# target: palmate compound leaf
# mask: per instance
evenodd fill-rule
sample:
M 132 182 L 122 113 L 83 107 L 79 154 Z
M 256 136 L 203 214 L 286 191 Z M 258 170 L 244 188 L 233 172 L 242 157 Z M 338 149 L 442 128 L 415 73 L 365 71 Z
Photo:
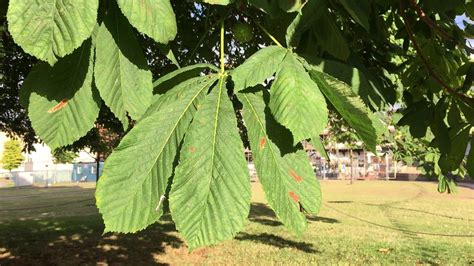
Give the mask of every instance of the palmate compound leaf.
M 226 77 L 222 76 L 218 84 L 200 105 L 192 123 L 186 135 L 180 157 L 180 162 L 176 170 L 170 194 L 170 208 L 172 216 L 177 228 L 187 241 L 190 250 L 203 246 L 212 245 L 224 240 L 233 238 L 237 232 L 241 230 L 248 215 L 250 207 L 250 178 L 244 154 L 244 148 L 237 127 L 237 122 L 234 109 L 227 93 L 225 81 Z
M 239 93 L 238 97 L 243 105 L 243 115 L 259 180 L 263 186 L 267 200 L 279 219 L 284 223 L 287 228 L 298 235 L 302 234 L 307 226 L 307 221 L 300 207 L 311 214 L 318 214 L 321 204 L 321 193 L 319 184 L 309 163 L 307 155 L 302 149 L 294 151 L 291 141 L 291 133 L 275 121 L 267 108 L 262 92 L 254 93 Z M 290 152 L 282 153 L 282 146 L 285 146 L 285 150 L 290 149 Z M 275 143 L 279 143 L 278 147 Z
M 56 65 L 52 67 L 45 63 L 40 63 L 34 67 L 27 77 L 20 92 L 21 100 L 28 110 L 28 115 L 36 134 L 52 149 L 71 144 L 86 134 L 92 128 L 99 113 L 100 105 L 100 99 L 96 89 L 92 86 L 93 74 L 93 51 L 91 47 L 91 42 L 87 41 L 77 50 L 72 54 L 67 56 L 59 61 Z
M 204 76 L 191 79 L 181 83 L 159 98 L 160 106 L 156 108 L 156 112 L 143 119 L 128 133 L 105 163 L 103 173 L 98 183 L 96 195 L 97 205 L 103 217 L 107 232 L 121 232 L 128 233 L 142 230 L 159 219 L 163 211 L 163 204 L 159 204 L 161 196 L 165 194 L 168 181 L 173 172 L 173 165 L 181 142 L 196 111 L 196 107 L 212 85 L 218 79 L 214 76 Z
M 171 5 L 170 0 L 116 0 L 120 8 L 131 24 L 139 31 L 152 38 L 157 42 L 165 44 L 174 39 L 177 33 L 177 25 L 175 15 Z
M 128 120 L 127 113 L 132 119 L 137 120 L 143 115 L 151 103 L 153 87 L 152 82 L 152 75 L 148 68 L 146 60 L 141 48 L 130 25 L 115 5 L 112 4 L 99 30 L 96 42 L 96 62 L 94 70 L 95 74 L 95 82 L 101 96 L 105 103 L 122 123 L 125 129 L 128 127 Z
M 71 53 L 83 43 L 88 38 L 89 38 L 96 23 L 97 13 L 99 4 L 99 0 L 45 0 L 39 1 L 17 0 L 10 0 L 7 16 L 9 28 L 9 31 L 17 44 L 22 47 L 24 51 L 36 57 L 53 65 L 57 62 L 59 58 Z
M 325 73 L 313 69 L 309 72 L 312 79 L 316 82 L 323 93 L 336 109 L 338 112 L 357 133 L 361 139 L 372 152 L 376 153 L 377 137 L 377 132 L 373 124 L 376 118 L 364 103 L 359 96 L 354 93 L 351 87 L 345 83 Z
M 232 72 L 232 79 L 234 82 L 234 91 L 238 92 L 244 89 L 255 86 L 262 83 L 267 79 L 273 76 L 288 52 L 285 48 L 274 46 L 269 46 L 258 51 Z
M 271 95 L 269 105 L 271 111 L 277 121 L 281 124 L 290 129 L 294 137 L 293 141 L 295 145 L 303 140 L 309 139 L 322 133 L 326 127 L 328 120 L 328 112 L 325 99 L 318 87 L 309 76 L 309 75 L 294 53 L 289 52 L 280 65 L 270 92 Z

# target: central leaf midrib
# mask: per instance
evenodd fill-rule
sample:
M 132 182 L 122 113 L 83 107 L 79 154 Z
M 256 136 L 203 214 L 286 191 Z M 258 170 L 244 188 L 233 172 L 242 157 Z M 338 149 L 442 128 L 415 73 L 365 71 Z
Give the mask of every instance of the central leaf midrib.
M 201 213 L 197 228 L 199 233 L 203 221 L 203 217 L 208 207 L 209 203 L 209 199 L 212 181 L 213 181 L 214 171 L 214 163 L 216 151 L 216 140 L 217 136 L 218 120 L 219 113 L 221 100 L 222 91 L 222 86 L 225 80 L 225 77 L 221 77 L 219 81 L 219 90 L 216 108 L 216 114 L 214 118 L 213 142 L 212 145 L 212 154 L 210 162 L 211 162 L 211 177 L 209 178 L 208 191 L 206 198 L 206 204 L 205 204 Z M 191 242 L 193 242 L 197 237 L 197 233 L 194 233 L 194 235 Z
M 119 111 L 121 111 L 121 115 L 125 117 L 126 117 L 127 110 L 125 100 L 125 92 L 123 84 L 125 83 L 123 79 L 122 58 L 122 53 L 120 49 L 121 44 L 121 40 L 119 30 L 119 21 L 118 12 L 121 12 L 116 10 L 114 13 L 115 20 L 114 18 L 115 26 L 115 33 L 117 37 L 117 45 L 116 47 L 118 59 L 118 68 L 119 76 L 118 78 L 120 83 L 119 86 L 119 90 L 120 96 L 119 98 L 122 104 L 122 105 Z M 111 34 L 112 40 L 114 36 L 111 32 Z

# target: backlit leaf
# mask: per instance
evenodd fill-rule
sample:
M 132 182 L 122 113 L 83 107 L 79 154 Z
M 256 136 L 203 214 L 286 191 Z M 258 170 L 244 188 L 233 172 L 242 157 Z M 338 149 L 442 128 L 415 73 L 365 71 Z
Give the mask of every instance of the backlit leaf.
M 371 112 L 358 95 L 355 94 L 349 85 L 327 74 L 311 69 L 310 74 L 314 81 L 318 84 L 320 89 L 344 119 L 357 133 L 361 139 L 372 152 L 376 153 L 377 137 L 377 133 L 374 127 L 370 116 Z
M 313 82 L 303 66 L 293 53 L 289 53 L 282 62 L 277 72 L 275 80 L 271 88 L 270 94 L 271 94 L 269 106 L 273 114 L 278 122 L 292 131 L 295 144 L 303 140 L 309 139 L 322 133 L 326 127 L 328 119 L 328 112 L 325 99 L 319 89 L 317 84 Z
M 225 77 L 221 77 L 219 83 L 206 98 L 200 106 L 186 135 L 170 194 L 170 207 L 172 216 L 177 228 L 186 240 L 191 250 L 198 247 L 211 245 L 227 239 L 231 239 L 242 229 L 250 208 L 250 178 L 244 154 L 244 148 L 237 127 L 237 122 L 232 104 L 227 95 L 227 90 L 225 84 Z
M 117 1 L 123 13 L 128 19 L 130 23 L 139 31 L 145 34 L 158 42 L 165 44 L 174 39 L 177 33 L 177 25 L 175 15 L 171 5 L 170 0 L 117 0 Z
M 299 235 L 303 233 L 307 226 L 307 222 L 301 208 L 311 214 L 318 214 L 321 203 L 321 193 L 319 184 L 309 163 L 307 155 L 303 150 L 291 151 L 283 155 L 280 147 L 284 146 L 288 149 L 293 149 L 291 141 L 291 133 L 280 125 L 274 120 L 266 106 L 262 93 L 239 93 L 238 96 L 243 105 L 243 115 L 247 130 L 253 157 L 259 180 L 263 186 L 267 200 L 279 219 L 283 222 L 288 229 Z M 275 143 L 279 143 L 278 147 Z
M 234 82 L 234 90 L 237 92 L 243 90 L 243 89 L 252 87 L 262 83 L 267 79 L 273 76 L 276 71 L 278 70 L 279 66 L 287 54 L 288 50 L 275 46 L 270 46 L 258 51 L 232 72 L 232 79 Z
M 21 94 L 23 103 L 27 104 L 28 114 L 36 134 L 52 149 L 71 144 L 86 134 L 92 128 L 99 113 L 100 99 L 96 90 L 92 85 L 93 73 L 93 54 L 90 41 L 87 41 L 83 46 L 72 54 L 67 56 L 52 67 L 45 63 L 41 63 L 34 67 L 28 76 L 24 83 Z
M 160 106 L 156 108 L 156 112 L 140 121 L 124 138 L 116 149 L 105 163 L 103 173 L 99 180 L 96 195 L 97 205 L 106 225 L 105 231 L 130 233 L 138 231 L 157 221 L 162 214 L 163 204 L 159 204 L 161 196 L 165 194 L 168 181 L 173 172 L 173 167 L 180 144 L 196 110 L 196 107 L 212 85 L 216 81 L 215 77 L 204 76 L 185 81 L 166 93 L 160 100 Z
M 152 75 L 148 68 L 144 54 L 135 37 L 132 29 L 130 25 L 117 8 L 112 6 L 100 27 L 96 42 L 96 52 L 95 81 L 100 94 L 102 98 L 116 116 L 124 125 L 128 124 L 128 120 L 127 113 L 132 119 L 137 120 L 143 115 L 151 103 L 152 93 Z
M 24 51 L 36 57 L 53 65 L 57 62 L 59 58 L 71 53 L 77 48 L 90 36 L 96 23 L 97 13 L 99 2 L 98 0 L 43 0 L 39 1 L 17 0 L 10 0 L 7 16 L 8 20 L 9 30 L 16 43 L 22 47 Z

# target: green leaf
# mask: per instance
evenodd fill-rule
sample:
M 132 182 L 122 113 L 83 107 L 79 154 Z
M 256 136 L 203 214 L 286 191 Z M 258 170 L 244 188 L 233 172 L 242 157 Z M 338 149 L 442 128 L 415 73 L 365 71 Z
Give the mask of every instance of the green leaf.
M 177 25 L 175 15 L 171 5 L 170 0 L 116 0 L 120 7 L 120 8 L 131 24 L 140 32 L 150 37 L 156 41 L 165 44 L 174 39 L 177 33 Z
M 465 158 L 466 154 L 467 147 L 470 140 L 470 133 L 471 127 L 467 125 L 461 125 L 457 128 L 451 128 L 449 134 L 451 142 L 449 154 L 442 154 L 439 161 L 439 165 L 441 168 L 444 174 L 449 172 L 454 171 L 459 168 L 459 166 Z
M 312 31 L 317 42 L 322 49 L 331 55 L 346 62 L 351 53 L 348 42 L 342 33 L 341 28 L 337 24 L 336 18 L 325 9 L 325 13 L 321 14 L 315 23 L 316 27 L 312 27 Z
M 203 64 L 196 64 L 180 68 L 165 75 L 161 77 L 153 83 L 154 93 L 161 93 L 181 82 L 186 80 L 192 77 L 196 77 L 197 76 L 206 69 L 210 69 L 217 72 L 220 70 L 213 65 L 209 64 L 201 63 Z
M 100 105 L 100 99 L 96 90 L 92 85 L 93 73 L 93 51 L 89 40 L 83 46 L 72 54 L 65 57 L 52 67 L 45 63 L 41 63 L 34 67 L 26 79 L 21 92 L 22 101 L 27 107 L 29 117 L 36 134 L 52 149 L 71 144 L 86 134 L 92 128 L 99 113 Z
M 369 21 L 370 15 L 370 4 L 368 0 L 339 0 L 339 1 L 344 7 L 355 21 L 368 31 L 370 31 L 370 25 Z
M 307 226 L 307 222 L 305 216 L 301 211 L 301 207 L 311 214 L 318 214 L 321 203 L 321 193 L 319 184 L 309 163 L 307 155 L 303 150 L 292 151 L 283 155 L 281 147 L 292 148 L 292 143 L 281 143 L 285 140 L 291 139 L 291 133 L 275 121 L 266 107 L 266 104 L 261 92 L 256 93 L 239 93 L 238 96 L 243 105 L 243 117 L 248 131 L 248 135 L 256 169 L 258 174 L 259 180 L 263 186 L 264 191 L 269 204 L 275 212 L 277 216 L 285 225 L 290 230 L 300 236 L 305 230 Z M 279 146 L 275 145 L 279 142 Z
M 279 6 L 277 1 L 267 0 L 249 0 L 248 3 L 263 12 L 267 14 L 273 18 L 275 18 L 283 12 Z
M 95 81 L 100 94 L 105 103 L 122 123 L 126 129 L 128 122 L 127 113 L 132 119 L 137 120 L 143 115 L 151 103 L 152 93 L 153 88 L 152 81 L 152 75 L 148 68 L 146 60 L 141 48 L 137 41 L 130 25 L 117 8 L 112 6 L 100 27 L 96 42 L 96 50 Z
M 244 89 L 252 87 L 262 83 L 276 72 L 288 51 L 284 48 L 274 46 L 270 46 L 260 50 L 253 55 L 231 73 L 234 84 L 234 91 L 238 92 Z
M 321 15 L 321 11 L 323 10 L 327 3 L 325 0 L 310 0 L 304 7 L 301 12 L 296 16 L 288 27 L 286 33 L 286 43 L 288 47 L 297 47 L 304 32 L 310 29 Z
M 24 51 L 36 57 L 53 65 L 57 62 L 59 58 L 71 53 L 83 43 L 91 34 L 96 22 L 99 0 L 44 0 L 40 1 L 10 0 L 7 16 L 9 28 L 9 31 L 17 44 L 22 47 Z
M 205 69 L 210 69 L 214 70 L 219 71 L 219 69 L 212 65 L 208 64 L 196 64 L 177 69 L 161 77 L 153 83 L 154 89 L 154 95 L 152 99 L 152 103 L 145 113 L 141 119 L 143 119 L 153 114 L 160 108 L 161 104 L 161 98 L 165 93 L 179 84 L 187 80 L 200 76 Z
M 159 44 L 157 46 L 160 52 L 164 54 L 177 68 L 181 68 L 181 67 L 174 53 L 169 45 Z
M 96 195 L 97 205 L 103 217 L 107 232 L 134 232 L 144 229 L 149 225 L 157 221 L 163 212 L 163 204 L 159 204 L 161 196 L 165 194 L 168 181 L 173 172 L 173 166 L 180 144 L 196 110 L 196 107 L 212 85 L 216 81 L 215 77 L 204 76 L 196 78 L 183 82 L 165 94 L 160 101 L 161 105 L 157 108 L 155 113 L 145 118 L 140 122 L 128 133 L 105 163 L 103 173 L 98 183 Z M 139 158 L 139 163 L 134 159 Z
M 213 89 L 200 106 L 186 135 L 170 194 L 170 208 L 172 216 L 177 228 L 186 240 L 191 250 L 198 247 L 212 245 L 227 239 L 231 239 L 242 229 L 250 208 L 250 179 L 244 153 L 244 148 L 237 127 L 237 122 L 232 104 L 228 97 L 225 82 L 225 77 L 221 77 L 219 85 Z
M 354 93 L 349 85 L 327 74 L 311 69 L 310 74 L 314 81 L 316 82 L 323 93 L 346 121 L 357 133 L 361 139 L 372 152 L 376 153 L 377 137 L 377 132 L 373 125 L 371 115 L 370 117 L 371 112 L 358 95 Z
M 365 73 L 357 68 L 340 62 L 326 59 L 323 59 L 306 54 L 304 57 L 311 65 L 308 69 L 314 68 L 319 71 L 323 72 L 336 78 L 341 81 L 350 85 L 354 93 L 358 94 L 367 105 L 375 109 L 381 109 L 383 95 L 384 97 L 390 97 L 389 93 L 382 91 L 380 87 L 375 84 L 376 82 L 368 80 Z
M 287 12 L 300 12 L 301 10 L 308 1 L 309 0 L 278 0 L 278 5 L 279 3 L 280 8 Z
M 289 53 L 282 62 L 277 72 L 275 80 L 270 91 L 271 95 L 269 105 L 272 112 L 278 122 L 288 128 L 293 133 L 295 146 L 299 142 L 319 135 L 326 127 L 328 120 L 328 112 L 325 99 L 317 86 L 312 80 L 302 65 L 293 53 Z
M 320 137 L 318 136 L 316 136 L 311 139 L 310 143 L 313 148 L 320 153 L 321 157 L 322 156 L 328 161 L 330 160 L 329 155 L 328 155 L 323 143 Z

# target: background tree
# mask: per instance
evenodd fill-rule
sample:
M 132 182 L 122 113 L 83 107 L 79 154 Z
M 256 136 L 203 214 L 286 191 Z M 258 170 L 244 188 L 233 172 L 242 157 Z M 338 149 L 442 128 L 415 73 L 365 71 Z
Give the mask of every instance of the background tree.
M 52 153 L 53 158 L 54 158 L 53 162 L 56 164 L 66 164 L 74 162 L 74 160 L 78 157 L 77 153 L 65 149 L 59 148 L 57 149 L 55 149 Z
M 22 152 L 22 147 L 21 143 L 17 140 L 9 140 L 4 143 L 4 147 L 2 157 L 2 161 L 1 161 L 4 169 L 9 170 L 10 172 L 14 169 L 20 166 L 24 159 Z
M 465 159 L 466 147 L 470 140 L 474 114 L 474 99 L 471 87 L 474 76 L 474 64 L 468 59 L 473 50 L 466 44 L 470 26 L 459 28 L 454 21 L 462 14 L 472 15 L 473 2 L 465 0 L 445 2 L 433 1 L 395 0 L 329 1 L 325 0 L 293 1 L 262 0 L 138 1 L 63 0 L 67 5 L 55 5 L 55 0 L 46 3 L 10 0 L 8 8 L 8 34 L 22 50 L 38 59 L 38 63 L 12 87 L 22 85 L 18 95 L 21 106 L 13 106 L 14 112 L 27 113 L 36 134 L 52 148 L 94 144 L 89 136 L 101 136 L 102 121 L 114 122 L 112 128 L 122 140 L 105 162 L 103 177 L 97 187 L 97 203 L 108 231 L 136 232 L 157 221 L 163 213 L 163 200 L 169 199 L 172 217 L 191 249 L 228 239 L 241 229 L 247 216 L 250 202 L 249 179 L 239 132 L 244 132 L 254 156 L 257 171 L 270 205 L 288 229 L 300 235 L 307 225 L 304 213 L 317 214 L 321 203 L 320 188 L 301 145 L 302 141 L 309 140 L 321 147 L 319 135 L 327 127 L 329 109 L 333 108 L 371 151 L 375 152 L 381 134 L 380 119 L 373 113 L 390 107 L 399 101 L 404 115 L 398 124 L 409 126 L 412 137 L 423 138 L 429 130 L 435 135 L 430 145 L 440 155 L 437 159 L 440 177 L 450 177 L 465 164 L 474 173 L 474 151 Z M 41 27 L 29 27 L 31 21 L 41 21 Z M 62 17 L 51 17 L 52 9 Z

